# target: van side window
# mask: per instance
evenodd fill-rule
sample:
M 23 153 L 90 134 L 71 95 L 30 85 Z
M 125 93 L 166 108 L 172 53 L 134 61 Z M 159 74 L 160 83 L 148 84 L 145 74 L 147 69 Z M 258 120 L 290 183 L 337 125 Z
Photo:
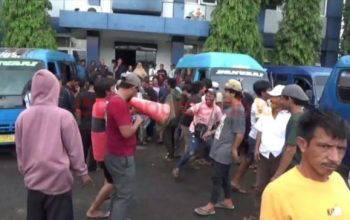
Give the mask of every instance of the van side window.
M 312 83 L 311 77 L 303 76 L 294 76 L 294 83 L 298 85 L 302 88 L 309 98 L 311 100 L 313 96 Z
M 188 82 L 192 82 L 195 74 L 194 73 L 194 69 L 188 68 L 187 69 L 183 69 L 181 72 L 182 77 L 181 75 L 181 77 L 183 81 Z
M 56 67 L 54 62 L 48 62 L 48 70 L 54 74 L 55 75 L 57 75 L 57 72 Z
M 337 90 L 338 95 L 341 100 L 341 101 L 346 102 L 350 102 L 350 70 L 345 70 L 341 72 L 340 75 L 338 82 L 337 88 L 338 92 Z
M 62 62 L 58 62 L 60 70 L 62 80 L 63 84 L 66 84 L 71 78 L 71 73 L 70 68 L 68 63 Z
M 202 80 L 207 78 L 208 76 L 207 72 L 209 71 L 206 69 L 200 69 L 198 70 L 199 74 L 199 81 L 203 81 Z
M 272 74 L 272 77 L 274 86 L 279 84 L 280 85 L 288 85 L 288 75 L 286 74 Z

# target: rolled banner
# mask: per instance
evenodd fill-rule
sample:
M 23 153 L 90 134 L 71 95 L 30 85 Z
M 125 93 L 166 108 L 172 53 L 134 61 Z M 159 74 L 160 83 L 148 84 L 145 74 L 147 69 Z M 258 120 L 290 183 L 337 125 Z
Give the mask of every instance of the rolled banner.
M 133 107 L 138 111 L 146 115 L 147 115 L 154 120 L 159 123 L 162 124 L 169 118 L 170 114 L 170 108 L 169 104 L 161 104 L 159 103 L 141 99 L 134 97 L 130 100 L 129 104 Z

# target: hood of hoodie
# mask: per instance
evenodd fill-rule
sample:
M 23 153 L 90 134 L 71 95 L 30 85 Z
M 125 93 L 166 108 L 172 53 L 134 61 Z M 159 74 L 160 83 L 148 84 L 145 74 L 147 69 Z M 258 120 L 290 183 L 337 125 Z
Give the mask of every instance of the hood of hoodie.
M 58 101 L 59 97 L 60 89 L 59 81 L 57 79 L 54 74 L 47 70 L 43 69 L 41 69 L 34 74 L 32 81 L 32 86 L 31 90 L 32 100 L 33 105 L 53 105 L 58 106 Z

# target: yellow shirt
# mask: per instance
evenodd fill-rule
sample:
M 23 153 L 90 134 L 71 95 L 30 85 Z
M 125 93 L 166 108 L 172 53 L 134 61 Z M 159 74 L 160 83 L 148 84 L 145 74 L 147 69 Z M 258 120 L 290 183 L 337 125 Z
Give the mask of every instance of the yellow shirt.
M 338 173 L 334 172 L 331 174 L 327 182 L 318 182 L 304 177 L 295 167 L 268 185 L 264 191 L 262 198 L 260 220 L 342 220 L 350 220 L 350 193 L 349 189 L 342 178 Z

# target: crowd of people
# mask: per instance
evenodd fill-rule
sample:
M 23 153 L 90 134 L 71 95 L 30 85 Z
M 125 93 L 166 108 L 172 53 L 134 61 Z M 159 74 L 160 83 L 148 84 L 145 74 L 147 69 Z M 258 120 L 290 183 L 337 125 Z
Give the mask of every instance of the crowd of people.
M 78 78 L 73 77 L 67 82 L 57 79 L 49 71 L 41 70 L 33 76 L 29 108 L 21 114 L 16 123 L 16 140 L 19 170 L 23 173 L 28 193 L 28 219 L 73 219 L 72 198 L 72 172 L 81 178 L 84 185 L 92 181 L 87 172 L 95 171 L 99 166 L 103 171 L 106 180 L 86 214 L 90 218 L 108 218 L 112 220 L 125 220 L 128 216 L 128 211 L 133 195 L 132 184 L 135 180 L 135 161 L 136 145 L 154 142 L 164 145 L 164 161 L 175 161 L 176 165 L 168 174 L 176 179 L 186 177 L 182 171 L 186 164 L 197 169 L 201 166 L 215 170 L 212 177 L 213 187 L 206 203 L 193 211 L 202 216 L 214 215 L 218 209 L 234 210 L 237 203 L 231 195 L 232 190 L 245 194 L 247 190 L 240 184 L 250 167 L 257 167 L 254 185 L 254 211 L 244 220 L 261 219 L 327 219 L 331 216 L 342 216 L 338 219 L 349 219 L 350 192 L 344 181 L 335 171 L 345 154 L 349 127 L 343 119 L 331 112 L 320 110 L 307 110 L 308 97 L 298 85 L 276 85 L 273 89 L 268 81 L 260 80 L 253 84 L 254 95 L 246 93 L 240 81 L 232 79 L 221 85 L 208 79 L 194 82 L 187 72 L 183 75 L 168 74 L 162 65 L 158 71 L 145 71 L 141 63 L 127 69 L 119 58 L 112 68 L 108 68 L 101 60 L 99 65 L 91 64 L 84 70 L 87 83 L 80 83 Z M 128 102 L 135 97 L 170 105 L 170 114 L 165 123 L 161 124 L 131 107 Z M 100 209 L 104 201 L 111 196 L 111 208 L 107 212 Z M 233 163 L 240 164 L 231 178 L 230 170 Z M 224 193 L 224 199 L 220 200 L 221 189 Z

